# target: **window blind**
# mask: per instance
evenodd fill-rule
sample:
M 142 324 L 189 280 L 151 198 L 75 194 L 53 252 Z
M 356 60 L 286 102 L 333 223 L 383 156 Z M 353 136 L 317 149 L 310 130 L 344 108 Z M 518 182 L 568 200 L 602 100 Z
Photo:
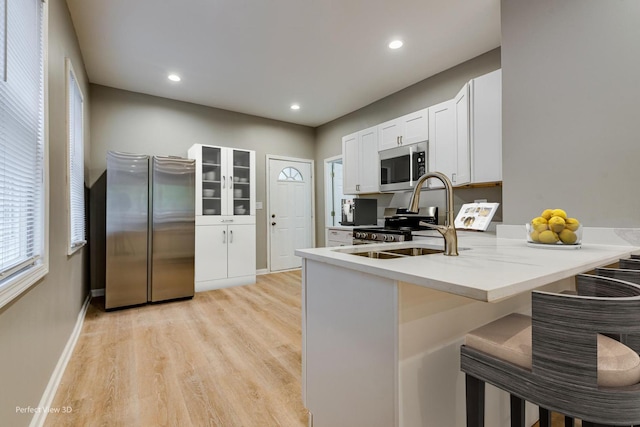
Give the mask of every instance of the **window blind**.
M 43 195 L 44 113 L 43 43 L 43 5 L 41 0 L 0 0 L 3 4 L 0 31 L 4 39 L 4 78 L 0 80 L 0 287 L 9 276 L 35 262 L 43 253 Z
M 84 185 L 84 148 L 83 115 L 83 97 L 70 62 L 67 58 L 68 78 L 68 124 L 69 180 L 69 210 L 70 252 L 85 244 L 85 208 Z

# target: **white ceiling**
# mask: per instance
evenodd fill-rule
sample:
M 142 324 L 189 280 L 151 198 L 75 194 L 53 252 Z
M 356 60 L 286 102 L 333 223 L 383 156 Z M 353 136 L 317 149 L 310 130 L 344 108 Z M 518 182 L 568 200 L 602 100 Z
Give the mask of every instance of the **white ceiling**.
M 314 127 L 323 124 L 496 47 L 500 46 L 500 0 L 110 0 L 67 0 L 79 41 L 89 78 L 92 83 L 230 110 Z M 399 50 L 390 50 L 386 45 L 394 38 L 401 38 L 405 45 Z M 171 71 L 183 77 L 180 83 L 172 83 L 166 78 Z M 295 102 L 301 105 L 301 110 L 292 111 L 289 106 Z

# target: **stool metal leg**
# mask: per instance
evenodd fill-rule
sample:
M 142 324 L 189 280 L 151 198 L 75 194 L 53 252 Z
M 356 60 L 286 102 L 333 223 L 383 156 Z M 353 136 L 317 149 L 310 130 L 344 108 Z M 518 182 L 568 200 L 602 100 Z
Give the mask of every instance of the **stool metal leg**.
M 551 427 L 551 412 L 545 408 L 539 407 L 539 426 L 542 427 Z
M 512 395 L 510 396 L 511 418 L 511 427 L 525 427 L 525 401 L 517 396 Z
M 574 427 L 575 425 L 574 418 L 566 416 L 565 417 L 565 421 L 564 423 L 565 427 Z
M 468 374 L 465 375 L 466 389 L 466 407 L 467 427 L 484 427 L 485 390 L 485 382 Z

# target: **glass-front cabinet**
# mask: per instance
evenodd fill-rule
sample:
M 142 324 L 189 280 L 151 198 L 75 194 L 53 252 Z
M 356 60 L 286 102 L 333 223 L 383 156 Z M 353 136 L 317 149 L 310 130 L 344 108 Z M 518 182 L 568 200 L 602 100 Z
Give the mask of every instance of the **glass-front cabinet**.
M 196 159 L 196 216 L 219 218 L 230 217 L 255 216 L 255 151 L 197 144 L 188 149 L 189 158 Z M 223 221 L 211 221 L 214 223 Z

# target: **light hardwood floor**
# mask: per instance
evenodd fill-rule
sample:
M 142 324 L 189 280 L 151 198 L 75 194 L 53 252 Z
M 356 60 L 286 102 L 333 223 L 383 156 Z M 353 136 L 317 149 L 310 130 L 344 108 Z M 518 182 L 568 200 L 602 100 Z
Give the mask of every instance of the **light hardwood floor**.
M 258 276 L 257 284 L 199 293 L 193 299 L 105 312 L 103 299 L 95 299 L 89 308 L 81 334 L 51 407 L 71 407 L 71 413 L 48 415 L 45 426 L 247 426 L 307 426 L 307 414 L 301 402 L 301 346 L 300 271 Z

